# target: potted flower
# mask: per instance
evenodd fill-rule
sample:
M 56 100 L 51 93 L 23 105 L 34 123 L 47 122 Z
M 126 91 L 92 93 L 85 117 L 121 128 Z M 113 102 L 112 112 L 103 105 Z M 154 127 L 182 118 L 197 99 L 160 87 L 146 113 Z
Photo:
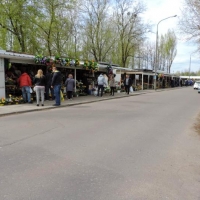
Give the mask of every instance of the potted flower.
M 83 68 L 87 70 L 89 66 L 89 63 L 86 59 L 84 62 Z
M 78 59 L 75 60 L 75 65 L 76 67 L 80 65 L 80 63 Z
M 1 98 L 0 101 L 0 106 L 4 106 L 6 103 L 6 102 L 5 98 Z
M 60 62 L 60 57 L 61 56 L 57 55 L 55 57 L 55 63 L 59 64 Z
M 73 96 L 75 97 L 79 97 L 79 92 L 77 91 L 75 92 L 73 92 Z
M 70 65 L 70 61 L 72 61 L 68 58 L 65 59 L 66 65 L 67 66 L 69 66 Z

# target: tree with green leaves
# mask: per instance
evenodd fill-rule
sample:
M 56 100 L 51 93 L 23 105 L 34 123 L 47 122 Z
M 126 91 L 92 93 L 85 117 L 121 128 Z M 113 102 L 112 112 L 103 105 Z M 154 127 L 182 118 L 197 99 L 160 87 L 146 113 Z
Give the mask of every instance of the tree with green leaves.
M 108 12 L 109 8 L 109 0 L 86 0 L 85 2 L 84 0 L 82 7 L 81 6 L 82 15 L 83 23 L 82 21 L 83 35 L 83 53 L 85 54 L 85 58 L 89 59 L 91 56 L 97 61 L 104 61 L 107 59 L 107 55 L 111 49 L 115 41 L 113 35 L 112 25 L 111 25 L 109 20 L 110 18 L 110 13 Z
M 131 58 L 135 56 L 137 51 L 139 51 L 140 47 L 140 45 L 144 42 L 142 42 L 144 39 L 144 35 L 148 27 L 148 25 L 144 24 L 140 16 L 145 10 L 145 6 L 141 3 L 140 2 L 138 3 L 132 0 L 116 0 L 116 4 L 114 14 L 115 22 L 117 30 L 118 40 L 117 38 L 118 44 L 119 54 L 118 59 L 118 63 L 123 67 L 127 67 Z
M 199 46 L 200 49 L 200 26 L 199 22 L 200 10 L 200 1 L 198 0 L 185 0 L 184 3 L 182 10 L 182 17 L 180 18 L 179 25 L 181 32 L 182 33 L 186 36 L 188 40 L 192 40 L 196 42 Z
M 177 48 L 176 50 L 177 44 L 177 39 L 175 34 L 174 31 L 168 30 L 167 34 L 163 35 L 162 34 L 159 41 L 158 54 L 158 65 L 160 70 L 167 71 L 169 74 L 173 62 L 175 58 L 177 53 Z
M 37 40 L 43 48 L 42 47 L 43 54 L 46 54 L 50 56 L 57 54 L 61 55 L 66 54 L 66 41 L 68 41 L 71 26 L 67 15 L 68 7 L 67 0 L 43 0 L 39 2 L 37 1 L 34 3 L 35 7 L 35 14 L 38 17 L 34 18 L 34 16 L 31 17 L 32 21 L 32 22 L 37 29 L 40 37 L 36 37 Z
M 5 37 L 6 39 L 5 34 L 10 38 L 6 40 L 7 44 L 3 46 L 10 46 L 10 49 L 18 51 L 25 52 L 27 51 L 28 43 L 28 37 L 30 33 L 31 28 L 31 24 L 28 16 L 29 4 L 27 0 L 20 0 L 16 1 L 8 0 L 2 0 L 4 1 L 0 1 L 0 14 L 1 12 L 0 21 L 0 31 L 3 36 L 4 34 L 4 39 Z

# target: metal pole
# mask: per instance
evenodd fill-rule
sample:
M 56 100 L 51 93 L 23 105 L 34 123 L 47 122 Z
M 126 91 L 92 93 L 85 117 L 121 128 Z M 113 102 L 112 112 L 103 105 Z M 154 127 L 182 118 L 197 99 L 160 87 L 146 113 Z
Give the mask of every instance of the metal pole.
M 76 91 L 76 79 L 77 81 L 76 74 L 76 67 L 74 70 L 74 74 L 75 86 L 75 93 Z
M 142 72 L 142 90 L 144 90 L 144 76 Z
M 154 77 L 154 88 L 156 91 L 156 77 L 158 65 L 158 26 L 160 23 L 161 22 L 170 18 L 176 17 L 178 15 L 173 15 L 175 16 L 171 16 L 163 19 L 158 22 L 157 24 L 156 39 L 156 48 L 155 52 L 156 50 L 155 54 L 156 52 L 155 58 L 155 62 Z
M 156 52 L 155 57 L 155 62 L 154 77 L 154 90 L 156 90 L 156 77 L 157 79 L 156 75 L 157 71 L 158 57 L 157 59 L 158 55 L 158 26 L 161 21 L 157 24 L 156 39 L 156 50 L 155 54 Z
M 190 76 L 191 64 L 191 55 L 193 54 L 190 54 L 190 58 L 189 71 L 189 79 L 190 81 Z
M 191 69 L 191 65 L 192 57 L 191 59 L 192 55 L 193 54 L 197 52 L 195 51 L 196 52 L 192 52 L 190 55 L 189 70 L 189 81 L 190 79 Z

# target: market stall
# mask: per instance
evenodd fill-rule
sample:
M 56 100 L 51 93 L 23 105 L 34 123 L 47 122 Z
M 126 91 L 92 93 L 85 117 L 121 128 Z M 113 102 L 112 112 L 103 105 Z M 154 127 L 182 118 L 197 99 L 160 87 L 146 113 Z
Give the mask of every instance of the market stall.
M 93 61 L 88 61 L 86 60 L 81 62 L 77 59 L 62 58 L 57 56 L 53 57 L 47 57 L 39 55 L 35 56 L 27 54 L 23 54 L 19 53 L 0 50 L 0 98 L 1 100 L 0 104 L 5 104 L 5 100 L 15 102 L 19 104 L 22 93 L 17 81 L 20 75 L 23 68 L 25 68 L 27 72 L 32 80 L 37 72 L 38 69 L 42 69 L 45 76 L 48 68 L 52 68 L 52 66 L 56 66 L 61 72 L 63 76 L 62 91 L 65 93 L 64 83 L 69 74 L 72 74 L 75 80 L 76 84 L 74 95 L 85 95 L 90 94 L 90 89 L 94 86 L 95 80 L 95 74 L 98 70 L 97 63 Z M 34 99 L 34 90 L 31 98 Z
M 21 74 L 21 68 L 26 67 L 28 71 L 28 69 L 32 69 L 31 65 L 34 65 L 34 56 L 26 54 L 23 54 L 1 50 L 0 51 L 0 100 L 0 104 L 6 104 L 19 103 L 21 98 L 21 91 L 18 84 L 17 80 Z

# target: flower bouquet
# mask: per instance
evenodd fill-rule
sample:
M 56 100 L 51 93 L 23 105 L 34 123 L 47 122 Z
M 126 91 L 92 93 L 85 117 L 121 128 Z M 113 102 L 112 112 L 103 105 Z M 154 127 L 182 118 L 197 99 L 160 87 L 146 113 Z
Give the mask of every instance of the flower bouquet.
M 0 101 L 0 106 L 4 106 L 6 103 L 6 99 L 5 98 L 1 98 Z
M 78 59 L 75 60 L 75 65 L 76 67 L 80 65 L 80 63 Z
M 83 68 L 87 70 L 88 70 L 89 66 L 89 63 L 86 59 L 84 62 Z
M 55 62 L 56 64 L 60 64 L 61 60 L 60 56 L 58 55 L 56 55 L 55 58 Z
M 66 66 L 69 66 L 70 64 L 71 59 L 67 58 L 65 59 L 66 63 Z
M 36 64 L 40 64 L 42 60 L 43 56 L 41 55 L 36 55 L 34 60 Z

